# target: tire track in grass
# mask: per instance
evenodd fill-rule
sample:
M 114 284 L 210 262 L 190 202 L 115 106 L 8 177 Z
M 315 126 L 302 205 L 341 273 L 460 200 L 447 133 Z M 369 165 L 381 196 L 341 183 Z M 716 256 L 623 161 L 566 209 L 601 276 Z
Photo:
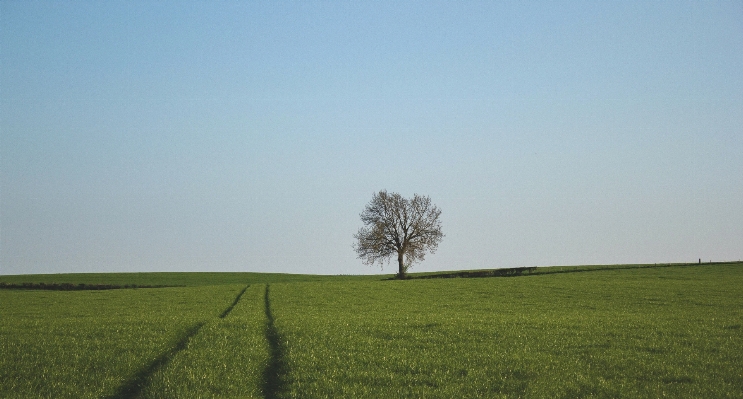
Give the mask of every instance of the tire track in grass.
M 137 398 L 148 385 L 150 377 L 161 368 L 168 364 L 173 357 L 187 348 L 189 340 L 196 335 L 207 322 L 200 322 L 191 327 L 182 338 L 178 341 L 176 345 L 163 353 L 147 366 L 135 374 L 134 377 L 119 387 L 119 389 L 108 399 L 126 399 Z M 231 305 L 226 308 L 218 318 L 224 319 L 228 315 L 237 304 L 249 286 L 247 284 L 237 296 Z
M 270 286 L 267 283 L 264 296 L 265 312 L 267 320 L 265 333 L 266 339 L 269 344 L 269 361 L 264 371 L 264 382 L 263 391 L 266 399 L 274 399 L 279 397 L 281 392 L 284 391 L 285 378 L 288 370 L 285 360 L 285 348 L 277 329 L 276 329 L 270 305 Z
M 251 285 L 247 285 L 237 296 L 231 305 L 227 308 L 225 310 L 219 317 L 223 319 L 228 315 L 237 304 L 240 300 L 243 295 L 250 286 Z
M 120 387 L 109 399 L 126 399 L 138 397 L 142 391 L 147 385 L 149 378 L 159 369 L 165 365 L 179 352 L 186 348 L 189 340 L 198 333 L 198 332 L 205 323 L 201 322 L 191 327 L 187 332 L 174 347 L 158 356 L 153 362 L 146 367 L 140 370 L 135 376 Z

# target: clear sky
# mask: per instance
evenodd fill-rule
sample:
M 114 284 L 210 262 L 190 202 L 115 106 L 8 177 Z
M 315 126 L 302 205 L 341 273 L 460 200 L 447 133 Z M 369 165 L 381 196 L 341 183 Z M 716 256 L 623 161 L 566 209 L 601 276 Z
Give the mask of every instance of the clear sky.
M 411 270 L 418 271 L 553 265 L 735 260 L 743 258 L 743 1 L 592 1 L 538 2 L 368 1 L 287 2 L 0 1 L 0 7 L 0 274 L 154 271 L 261 271 L 331 274 L 379 273 L 380 268 L 364 266 L 352 250 L 353 235 L 361 225 L 359 214 L 377 190 L 427 195 L 441 208 L 444 238 L 437 252 Z

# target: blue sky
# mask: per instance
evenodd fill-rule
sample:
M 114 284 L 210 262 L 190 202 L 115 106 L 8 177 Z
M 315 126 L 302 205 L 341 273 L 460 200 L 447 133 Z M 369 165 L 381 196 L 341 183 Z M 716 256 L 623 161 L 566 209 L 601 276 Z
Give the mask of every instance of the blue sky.
M 351 248 L 364 206 L 378 190 L 427 195 L 441 208 L 445 240 L 415 271 L 550 265 L 736 260 L 743 258 L 743 8 L 741 1 L 498 2 L 1 2 L 0 12 L 0 274 L 137 271 L 262 271 L 332 274 L 363 274 L 381 271 L 363 265 Z

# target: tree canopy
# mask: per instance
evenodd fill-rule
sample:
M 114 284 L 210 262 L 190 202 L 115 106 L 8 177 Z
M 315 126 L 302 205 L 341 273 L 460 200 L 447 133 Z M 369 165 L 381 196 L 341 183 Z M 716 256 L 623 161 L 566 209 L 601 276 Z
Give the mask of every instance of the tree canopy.
M 416 262 L 423 261 L 426 253 L 434 253 L 443 237 L 440 218 L 441 210 L 431 202 L 429 197 L 416 194 L 411 199 L 407 199 L 396 193 L 390 193 L 383 190 L 374 194 L 372 199 L 366 206 L 360 216 L 364 226 L 353 236 L 356 240 L 354 248 L 361 260 L 368 265 L 389 263 L 390 259 L 397 255 L 398 267 L 398 277 L 404 278 L 409 268 Z

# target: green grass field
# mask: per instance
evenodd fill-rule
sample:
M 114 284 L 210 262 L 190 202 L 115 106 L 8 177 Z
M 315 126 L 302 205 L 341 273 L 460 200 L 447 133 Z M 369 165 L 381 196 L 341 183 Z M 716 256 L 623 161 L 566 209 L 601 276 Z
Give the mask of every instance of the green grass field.
M 690 397 L 743 398 L 743 263 L 639 268 L 631 266 L 538 269 L 536 274 L 514 277 L 468 278 L 392 281 L 383 276 L 311 276 L 244 273 L 184 273 L 0 276 L 0 282 L 178 285 L 186 287 L 79 291 L 0 290 L 0 398 L 161 398 L 252 397 L 256 398 L 415 397 L 567 397 Z

